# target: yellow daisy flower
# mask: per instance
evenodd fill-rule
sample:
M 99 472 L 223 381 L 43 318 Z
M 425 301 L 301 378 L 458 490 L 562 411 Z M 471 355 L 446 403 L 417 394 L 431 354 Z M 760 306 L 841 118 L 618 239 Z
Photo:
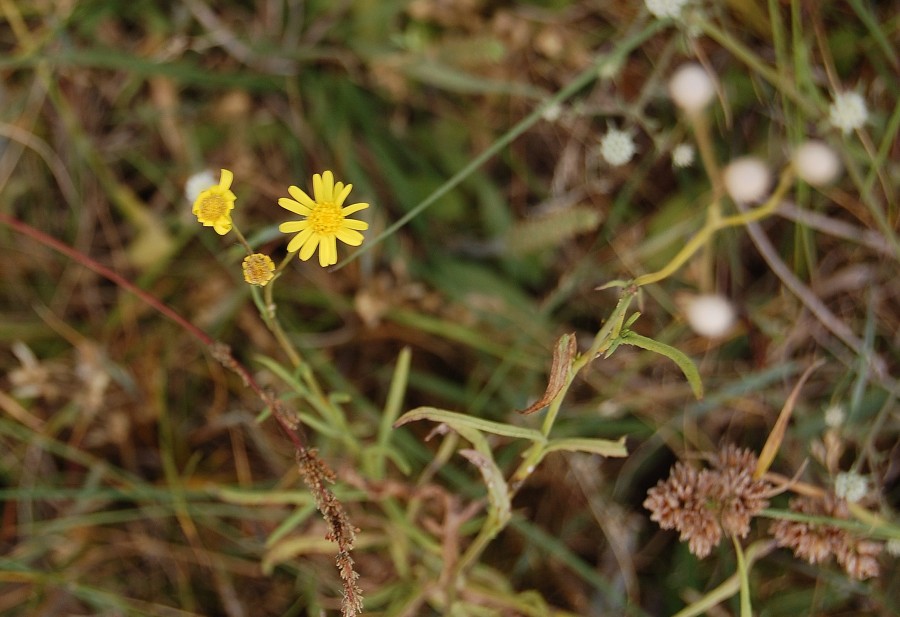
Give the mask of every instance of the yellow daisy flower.
M 337 263 L 336 238 L 351 246 L 359 246 L 365 237 L 359 232 L 368 228 L 368 222 L 345 218 L 354 213 L 369 207 L 369 203 L 355 203 L 342 208 L 342 205 L 352 189 L 352 185 L 335 182 L 331 171 L 326 171 L 321 175 L 317 174 L 313 176 L 314 200 L 296 186 L 288 187 L 291 198 L 280 198 L 278 202 L 280 206 L 296 214 L 306 217 L 304 220 L 284 222 L 279 226 L 279 230 L 284 233 L 299 232 L 290 242 L 287 248 L 289 253 L 299 250 L 299 258 L 304 261 L 309 259 L 318 247 L 320 265 L 324 267 Z
M 231 211 L 234 207 L 236 197 L 230 189 L 233 179 L 233 173 L 226 169 L 222 169 L 219 183 L 202 191 L 194 202 L 192 212 L 204 226 L 212 226 L 218 234 L 223 235 L 229 232 L 232 228 Z
M 264 286 L 273 279 L 275 266 L 271 258 L 267 255 L 260 253 L 254 253 L 244 258 L 242 265 L 244 280 L 251 285 Z

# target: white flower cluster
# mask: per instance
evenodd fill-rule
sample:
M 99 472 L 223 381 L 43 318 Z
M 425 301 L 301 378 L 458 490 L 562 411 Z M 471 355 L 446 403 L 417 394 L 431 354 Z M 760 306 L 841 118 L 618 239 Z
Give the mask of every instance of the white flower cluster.
M 645 4 L 649 12 L 656 17 L 660 19 L 670 18 L 675 19 L 679 18 L 684 7 L 688 2 L 688 0 L 645 0 Z
M 900 557 L 900 539 L 892 538 L 888 540 L 885 546 L 885 550 L 890 554 L 896 557 Z
M 868 119 L 868 110 L 865 101 L 861 95 L 855 92 L 845 92 L 835 94 L 833 102 L 829 109 L 829 120 L 831 125 L 839 129 L 845 134 L 847 134 L 862 127 Z
M 837 497 L 846 499 L 849 503 L 854 503 L 858 502 L 865 496 L 868 491 L 868 482 L 866 478 L 855 472 L 843 472 L 838 474 L 835 479 L 835 493 Z
M 619 166 L 628 163 L 633 157 L 636 152 L 636 147 L 633 138 L 629 133 L 615 129 L 610 129 L 601 140 L 600 147 L 600 153 L 603 159 L 613 166 Z
M 830 428 L 838 428 L 844 423 L 846 415 L 842 406 L 838 404 L 833 404 L 826 409 L 824 413 L 824 420 L 826 425 Z
M 692 166 L 695 159 L 695 150 L 692 144 L 685 143 L 680 143 L 673 148 L 671 154 L 672 162 L 675 167 L 684 168 Z

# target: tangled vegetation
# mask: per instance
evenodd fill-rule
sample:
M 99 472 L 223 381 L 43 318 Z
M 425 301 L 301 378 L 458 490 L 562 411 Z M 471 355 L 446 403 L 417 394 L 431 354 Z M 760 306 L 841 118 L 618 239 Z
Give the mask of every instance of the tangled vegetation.
M 0 613 L 12 615 L 367 615 L 400 616 L 900 615 L 900 384 L 899 193 L 900 169 L 900 15 L 886 3 L 647 0 L 643 2 L 435 0 L 206 2 L 0 1 L 0 240 L 4 248 L 0 398 Z

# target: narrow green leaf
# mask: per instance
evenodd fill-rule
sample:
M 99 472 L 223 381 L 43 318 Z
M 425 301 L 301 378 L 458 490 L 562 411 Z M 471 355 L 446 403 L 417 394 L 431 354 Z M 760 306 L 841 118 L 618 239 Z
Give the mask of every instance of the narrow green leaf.
M 408 412 L 399 418 L 394 424 L 395 428 L 411 422 L 422 420 L 444 423 L 455 430 L 464 429 L 473 429 L 484 432 L 498 435 L 528 440 L 533 442 L 546 443 L 546 438 L 537 430 L 500 423 L 466 415 L 456 412 L 430 407 L 419 407 Z
M 504 527 L 508 522 L 511 516 L 511 500 L 509 490 L 503 474 L 490 454 L 470 449 L 463 449 L 458 452 L 476 466 L 481 473 L 487 489 L 490 508 L 489 513 L 494 517 L 498 528 Z
M 624 457 L 629 454 L 625 445 L 625 437 L 622 437 L 615 441 L 611 440 L 591 438 L 563 438 L 551 440 L 544 449 L 544 454 L 554 451 L 560 451 L 585 452 L 597 454 L 608 457 Z
M 289 385 L 296 393 L 304 397 L 308 396 L 309 392 L 305 385 L 288 369 L 271 358 L 263 355 L 257 355 L 253 359 L 267 368 L 271 371 L 285 383 Z
M 385 458 L 390 450 L 388 446 L 392 433 L 393 423 L 399 415 L 407 386 L 410 367 L 411 353 L 409 347 L 404 347 L 398 357 L 392 378 L 384 410 L 379 421 L 377 437 L 377 446 L 373 451 L 376 457 L 374 463 L 375 470 L 374 477 L 379 480 L 384 477 L 385 467 Z M 402 467 L 409 468 L 405 461 Z M 402 457 L 397 456 L 402 461 Z
M 631 331 L 625 331 L 620 339 L 622 343 L 638 347 L 667 357 L 677 364 L 687 379 L 696 398 L 703 399 L 703 387 L 699 372 L 691 359 L 678 349 L 671 346 L 637 334 Z

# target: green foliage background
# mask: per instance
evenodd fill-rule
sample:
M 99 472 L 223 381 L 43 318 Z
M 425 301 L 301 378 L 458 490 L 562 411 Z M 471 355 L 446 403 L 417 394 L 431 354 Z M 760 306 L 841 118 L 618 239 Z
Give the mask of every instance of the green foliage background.
M 828 489 L 836 471 L 857 470 L 873 482 L 872 508 L 896 531 L 900 492 L 896 367 L 900 327 L 897 224 L 899 16 L 889 3 L 841 2 L 696 3 L 685 22 L 659 22 L 638 2 L 345 1 L 1 2 L 0 13 L 0 208 L 120 272 L 219 339 L 277 395 L 296 403 L 301 381 L 262 322 L 240 273 L 241 247 L 197 225 L 183 191 L 188 176 L 205 169 L 235 171 L 236 219 L 254 246 L 280 260 L 284 250 L 277 199 L 327 168 L 370 204 L 368 242 L 335 272 L 297 261 L 277 283 L 278 317 L 344 416 L 344 426 L 301 406 L 318 452 L 338 473 L 334 489 L 360 533 L 354 554 L 369 615 L 668 615 L 689 606 L 737 570 L 734 548 L 726 543 L 702 562 L 648 520 L 642 499 L 673 462 L 730 441 L 758 452 L 795 382 L 815 357 L 827 360 L 805 386 L 773 470 Z M 0 433 L 0 612 L 13 615 L 336 615 L 342 591 L 324 526 L 295 469 L 290 448 L 254 397 L 185 333 L 111 283 L 10 229 L 2 227 Z M 587 365 L 568 392 L 552 430 L 554 438 L 627 439 L 627 459 L 557 451 L 544 459 L 514 497 L 508 525 L 491 540 L 458 587 L 447 578 L 451 563 L 487 523 L 490 479 L 456 452 L 478 439 L 449 433 L 426 439 L 434 425 L 419 421 L 391 430 L 384 419 L 424 405 L 520 429 L 541 429 L 541 417 L 515 415 L 543 394 L 556 340 L 573 331 L 583 352 L 618 303 L 619 291 L 598 286 L 659 270 L 703 224 L 713 189 L 703 166 L 675 170 L 668 153 L 693 132 L 666 95 L 667 76 L 688 59 L 700 59 L 718 76 L 720 92 L 708 115 L 718 164 L 752 152 L 780 170 L 793 146 L 810 136 L 837 149 L 846 173 L 825 190 L 798 184 L 788 200 L 818 220 L 771 217 L 761 225 L 784 262 L 862 342 L 856 350 L 843 345 L 774 274 L 742 227 L 722 231 L 679 272 L 642 290 L 634 332 L 681 351 L 696 363 L 707 394 L 697 402 L 679 366 L 663 356 L 627 345 Z M 882 555 L 882 576 L 858 583 L 831 564 L 809 565 L 778 549 L 755 564 L 748 577 L 758 615 L 899 614 L 897 557 Z M 727 337 L 713 342 L 692 333 L 683 319 L 684 298 L 714 289 L 734 300 L 740 321 Z M 867 126 L 846 136 L 828 125 L 828 106 L 836 89 L 860 91 L 871 110 Z M 598 156 L 598 142 L 610 126 L 631 131 L 639 154 L 626 166 L 610 167 Z M 498 482 L 516 470 L 527 443 L 488 432 L 484 436 Z M 828 438 L 823 410 L 837 403 L 846 410 L 846 423 Z M 767 521 L 758 519 L 749 542 L 765 536 Z M 718 610 L 738 614 L 736 594 Z M 408 224 L 382 234 L 412 212 Z

